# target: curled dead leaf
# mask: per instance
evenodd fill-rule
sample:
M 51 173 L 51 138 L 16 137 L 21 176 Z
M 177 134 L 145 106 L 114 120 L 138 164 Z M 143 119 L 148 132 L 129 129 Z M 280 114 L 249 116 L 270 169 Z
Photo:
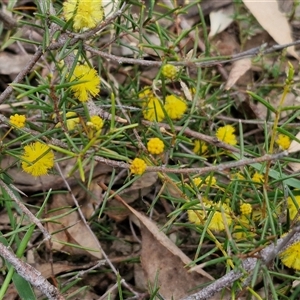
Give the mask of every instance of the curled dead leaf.
M 102 259 L 102 254 L 100 251 L 101 247 L 97 238 L 92 231 L 88 229 L 81 219 L 77 211 L 71 208 L 69 203 L 70 201 L 66 195 L 62 194 L 55 194 L 49 209 L 53 211 L 46 215 L 46 217 L 49 221 L 47 224 L 48 231 L 52 234 L 52 249 L 67 252 L 74 254 L 87 254 L 98 259 Z M 60 217 L 54 218 L 60 215 Z
M 290 153 L 295 153 L 300 151 L 300 143 L 298 141 L 294 140 L 293 140 L 290 145 L 290 146 L 287 151 Z M 300 140 L 300 133 L 299 131 L 295 137 L 299 140 Z
M 268 32 L 277 43 L 281 45 L 291 43 L 293 42 L 292 33 L 291 28 L 286 17 L 280 10 L 277 1 L 263 1 L 243 0 L 244 4 L 250 11 L 263 28 Z M 295 46 L 287 47 L 287 51 L 290 55 L 299 60 L 299 56 L 295 50 Z
M 243 58 L 245 59 L 241 59 L 234 62 L 227 81 L 225 87 L 226 90 L 228 90 L 236 83 L 238 79 L 246 73 L 251 67 L 251 59 L 249 58 Z
M 213 11 L 209 14 L 210 22 L 210 31 L 209 36 L 210 38 L 221 32 L 227 28 L 233 21 L 234 9 L 233 5 L 229 5 L 225 7 L 218 10 Z
M 190 294 L 192 290 L 199 285 L 206 283 L 208 279 L 195 272 L 189 273 L 185 267 L 185 263 L 183 262 L 181 257 L 171 253 L 165 245 L 161 243 L 160 237 L 154 236 L 146 226 L 141 226 L 142 238 L 141 262 L 147 279 L 153 287 L 156 284 L 159 288 L 159 293 L 166 299 L 179 299 Z M 172 246 L 174 253 L 175 247 L 180 251 L 174 243 Z
M 154 285 L 156 283 L 160 288 L 161 295 L 166 299 L 178 299 L 188 295 L 197 285 L 202 284 L 215 279 L 209 274 L 200 268 L 195 272 L 188 272 L 188 268 L 185 267 L 192 262 L 190 258 L 185 255 L 157 226 L 156 224 L 147 217 L 137 211 L 120 198 L 118 200 L 126 206 L 131 212 L 141 222 L 142 242 L 142 246 L 141 259 L 143 268 L 146 274 L 147 279 Z

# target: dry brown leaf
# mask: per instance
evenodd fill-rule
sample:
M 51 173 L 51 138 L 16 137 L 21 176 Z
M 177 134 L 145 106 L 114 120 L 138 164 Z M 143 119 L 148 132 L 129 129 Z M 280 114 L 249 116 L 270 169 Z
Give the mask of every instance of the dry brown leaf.
M 290 153 L 292 153 L 299 152 L 300 150 L 300 143 L 295 140 L 293 140 L 290 145 L 290 146 L 287 151 Z M 300 133 L 299 131 L 295 137 L 299 140 L 300 140 Z
M 288 163 L 288 165 L 294 172 L 298 172 L 300 169 L 300 163 L 293 162 L 289 162 L 291 163 Z
M 190 258 L 185 255 L 164 233 L 160 230 L 154 222 L 147 217 L 137 211 L 133 208 L 126 204 L 126 206 L 138 219 L 154 236 L 159 243 L 169 250 L 169 252 L 176 256 L 178 256 L 184 264 L 188 264 L 192 262 L 191 261 Z M 202 270 L 201 275 L 206 276 L 213 281 L 213 277 L 204 271 L 203 272 Z
M 260 24 L 272 37 L 277 43 L 281 45 L 293 42 L 292 34 L 290 26 L 287 19 L 283 13 L 279 10 L 278 1 L 263 1 L 243 0 L 244 4 L 250 11 Z M 288 53 L 292 56 L 299 60 L 299 57 L 295 50 L 295 46 L 292 46 L 287 48 Z
M 6 52 L 1 52 L 0 55 L 0 74 L 6 75 L 17 74 L 26 66 L 28 62 L 32 57 L 32 55 L 17 54 L 13 54 Z
M 157 285 L 159 288 L 159 293 L 166 299 L 179 299 L 186 296 L 195 291 L 194 288 L 209 281 L 206 278 L 195 272 L 189 273 L 185 267 L 185 263 L 183 262 L 181 257 L 173 254 L 160 241 L 157 236 L 154 236 L 146 226 L 141 225 L 142 240 L 141 263 L 146 275 L 146 277 L 152 286 Z M 180 251 L 173 243 L 172 248 L 176 247 Z
M 17 291 L 14 283 L 11 283 L 8 288 L 6 292 L 4 300 L 16 300 L 20 299 L 19 294 Z
M 74 254 L 89 254 L 98 259 L 102 259 L 102 255 L 100 251 L 100 245 L 98 240 L 91 230 L 90 231 L 80 218 L 78 213 L 79 212 L 75 211 L 65 215 L 55 220 L 55 222 L 48 222 L 47 227 L 49 233 L 53 234 L 52 245 L 52 249 L 68 252 Z M 50 209 L 55 210 L 47 215 L 46 217 L 49 218 L 69 212 L 71 208 L 66 206 L 70 206 L 70 200 L 66 195 L 60 194 L 54 194 Z M 65 244 L 67 243 L 75 244 L 81 247 L 79 248 L 70 246 Z M 67 207 L 62 209 L 56 210 L 63 207 Z M 88 249 L 82 249 L 84 248 L 90 248 Z M 52 233 L 57 232 L 54 234 Z
M 300 143 L 299 143 L 295 140 L 293 140 L 290 145 L 290 146 L 287 151 L 290 153 L 292 153 L 299 152 L 300 150 Z M 300 169 L 300 163 L 295 162 L 292 162 L 288 163 L 288 165 L 294 172 L 298 172 Z M 297 133 L 296 138 L 300 140 L 300 132 Z
M 240 44 L 236 36 L 226 31 L 223 31 L 213 38 L 211 42 L 212 47 L 214 47 L 217 53 L 222 56 L 232 55 L 240 52 Z
M 147 33 L 147 39 L 143 39 L 141 42 L 139 34 L 136 34 L 132 33 L 132 34 L 124 36 L 122 39 L 125 45 L 129 45 L 137 50 L 137 52 L 140 47 L 140 43 L 144 45 L 142 49 L 144 51 L 142 51 L 144 55 L 150 55 L 157 56 L 157 52 L 158 53 L 162 54 L 160 50 L 154 50 L 150 47 L 147 47 L 147 45 L 160 45 L 160 40 L 156 35 Z M 134 54 L 133 50 L 126 46 L 127 47 L 123 46 L 120 47 L 121 51 L 122 56 L 130 56 Z
M 142 197 L 148 194 L 153 187 L 157 180 L 158 176 L 157 174 L 153 172 L 148 172 L 150 173 L 145 173 L 138 179 L 128 188 L 126 189 L 121 193 L 119 195 L 123 196 L 122 197 L 128 204 L 131 203 L 140 197 Z
M 84 251 L 94 257 L 98 259 L 102 259 L 102 254 L 100 251 L 100 244 L 97 238 L 91 230 L 89 230 L 82 220 L 79 220 L 79 215 L 74 213 L 72 215 L 77 217 L 77 221 L 74 216 L 74 219 L 72 223 L 72 224 L 76 224 L 68 228 L 67 231 L 71 238 L 72 243 L 72 239 L 80 246 L 83 248 L 89 248 L 87 249 L 81 249 Z
M 192 262 L 190 258 L 187 256 L 158 228 L 156 224 L 147 217 L 137 211 L 120 198 L 119 201 L 125 205 L 141 223 L 142 237 L 142 250 L 141 257 L 142 265 L 147 275 L 147 279 L 153 284 L 158 280 L 158 284 L 160 287 L 160 293 L 167 299 L 175 298 L 173 299 L 178 299 L 187 295 L 193 291 L 190 290 L 198 285 L 215 279 L 211 275 L 199 268 L 196 272 L 190 273 L 186 267 L 186 266 Z
M 92 180 L 92 181 L 89 187 L 89 193 L 85 193 L 83 201 L 83 203 L 80 203 L 81 209 L 86 219 L 88 219 L 94 214 L 95 210 L 99 207 L 101 202 L 102 202 L 102 190 L 98 184 L 97 183 L 98 181 L 106 179 L 106 175 L 100 175 L 96 180 Z M 75 187 L 82 190 L 82 186 L 77 186 Z
M 294 280 L 293 283 L 292 287 L 295 288 L 300 285 L 300 281 L 298 280 Z
M 238 79 L 246 73 L 251 67 L 251 59 L 249 58 L 244 58 L 234 62 L 225 86 L 225 89 L 228 90 L 236 83 Z
M 213 11 L 209 14 L 210 22 L 210 31 L 209 36 L 210 38 L 221 32 L 227 28 L 233 21 L 234 9 L 233 4 L 215 11 Z
M 117 7 L 117 1 L 104 1 L 103 4 L 104 14 L 106 18 L 109 16 L 111 16 L 115 11 Z
M 134 264 L 134 269 L 135 287 L 138 289 L 142 291 L 146 291 L 147 289 L 147 279 L 145 275 L 145 273 L 141 265 L 142 264 Z
M 79 270 L 82 268 L 81 267 L 77 265 L 78 266 L 68 264 L 68 263 L 61 262 L 59 263 L 52 263 L 54 264 L 47 263 L 41 264 L 37 264 L 34 266 L 40 273 L 41 271 L 42 276 L 47 279 L 48 278 L 52 276 L 55 276 L 61 273 L 66 273 L 75 270 Z
M 130 214 L 130 212 L 121 204 L 116 200 L 114 199 L 112 199 L 107 203 L 106 208 L 104 213 L 110 218 L 118 222 L 124 221 Z
M 193 99 L 192 93 L 191 92 L 189 88 L 186 83 L 181 80 L 179 80 L 181 87 L 182 90 L 185 96 L 185 97 L 188 101 L 192 101 Z
M 79 282 L 78 284 L 73 286 L 64 293 L 64 296 L 69 300 L 90 300 L 101 299 L 98 294 L 96 294 L 88 289 L 84 288 L 83 289 Z M 115 297 L 118 291 L 114 290 L 109 294 L 109 297 L 103 299 L 115 299 L 114 295 Z
M 150 173 L 145 173 L 128 188 L 122 191 L 123 192 L 118 195 L 122 195 L 122 199 L 128 204 L 133 202 L 138 199 L 142 198 L 150 192 L 156 182 L 158 177 L 156 173 L 152 173 L 148 172 Z M 109 216 L 109 217 L 117 222 L 120 222 L 126 219 L 130 214 L 129 210 L 125 208 L 123 204 L 118 201 L 114 199 L 111 199 L 106 206 L 105 214 Z

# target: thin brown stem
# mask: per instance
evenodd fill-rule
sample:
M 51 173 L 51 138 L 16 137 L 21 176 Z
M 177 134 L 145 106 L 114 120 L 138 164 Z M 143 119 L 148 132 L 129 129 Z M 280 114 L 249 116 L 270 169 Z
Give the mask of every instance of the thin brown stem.
M 169 168 L 160 166 L 154 167 L 147 167 L 146 171 L 149 172 L 161 172 L 177 174 L 192 174 L 190 173 L 199 174 L 203 174 L 211 172 L 221 172 L 227 169 L 230 169 L 243 166 L 250 165 L 256 163 L 260 163 L 262 162 L 275 160 L 288 156 L 288 151 L 284 151 L 279 153 L 271 155 L 267 154 L 263 156 L 255 158 L 243 159 L 237 161 L 229 162 L 212 166 L 199 168 Z
M 41 274 L 41 273 L 34 268 L 30 265 L 24 262 L 18 258 L 6 247 L 0 242 L 0 255 L 12 265 L 19 275 L 29 282 L 51 300 L 64 300 L 65 298 L 59 293 L 58 289 L 49 283 Z

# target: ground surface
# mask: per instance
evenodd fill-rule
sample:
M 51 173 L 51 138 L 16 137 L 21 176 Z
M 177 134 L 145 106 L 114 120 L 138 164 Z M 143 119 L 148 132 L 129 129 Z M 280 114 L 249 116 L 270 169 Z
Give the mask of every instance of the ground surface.
M 299 129 L 299 84 L 298 68 L 299 8 L 296 1 L 262 2 L 251 5 L 251 1 L 153 2 L 103 3 L 105 19 L 97 19 L 100 0 L 87 1 L 86 11 L 80 15 L 80 5 L 67 23 L 62 1 L 3 0 L 0 12 L 0 140 L 0 187 L 0 254 L 3 258 L 0 279 L 0 298 L 9 299 L 141 299 L 260 299 L 298 299 L 299 235 L 297 224 L 300 202 L 298 173 Z M 82 16 L 95 22 L 95 28 L 78 28 Z M 15 114 L 26 116 L 25 125 L 19 125 L 20 117 Z M 38 279 L 35 270 L 21 262 L 26 262 L 41 273 Z M 39 279 L 48 279 L 37 287 Z M 78 72 L 82 64 L 86 69 Z

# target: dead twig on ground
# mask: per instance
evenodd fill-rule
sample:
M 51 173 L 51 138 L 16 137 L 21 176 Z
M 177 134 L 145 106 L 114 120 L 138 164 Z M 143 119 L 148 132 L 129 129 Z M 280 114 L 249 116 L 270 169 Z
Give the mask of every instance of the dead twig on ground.
M 59 292 L 57 288 L 52 285 L 43 277 L 39 271 L 38 271 L 30 265 L 24 262 L 13 254 L 10 250 L 1 243 L 0 244 L 0 255 L 12 265 L 19 275 L 29 282 L 51 300 L 63 300 L 65 299 Z
M 21 209 L 24 214 L 27 215 L 31 222 L 37 226 L 40 229 L 44 236 L 45 240 L 49 240 L 51 237 L 51 236 L 43 226 L 38 218 L 35 217 L 27 207 L 23 204 L 9 187 L 1 180 L 0 181 L 0 185 L 6 192 L 12 200 L 16 202 L 17 206 Z

